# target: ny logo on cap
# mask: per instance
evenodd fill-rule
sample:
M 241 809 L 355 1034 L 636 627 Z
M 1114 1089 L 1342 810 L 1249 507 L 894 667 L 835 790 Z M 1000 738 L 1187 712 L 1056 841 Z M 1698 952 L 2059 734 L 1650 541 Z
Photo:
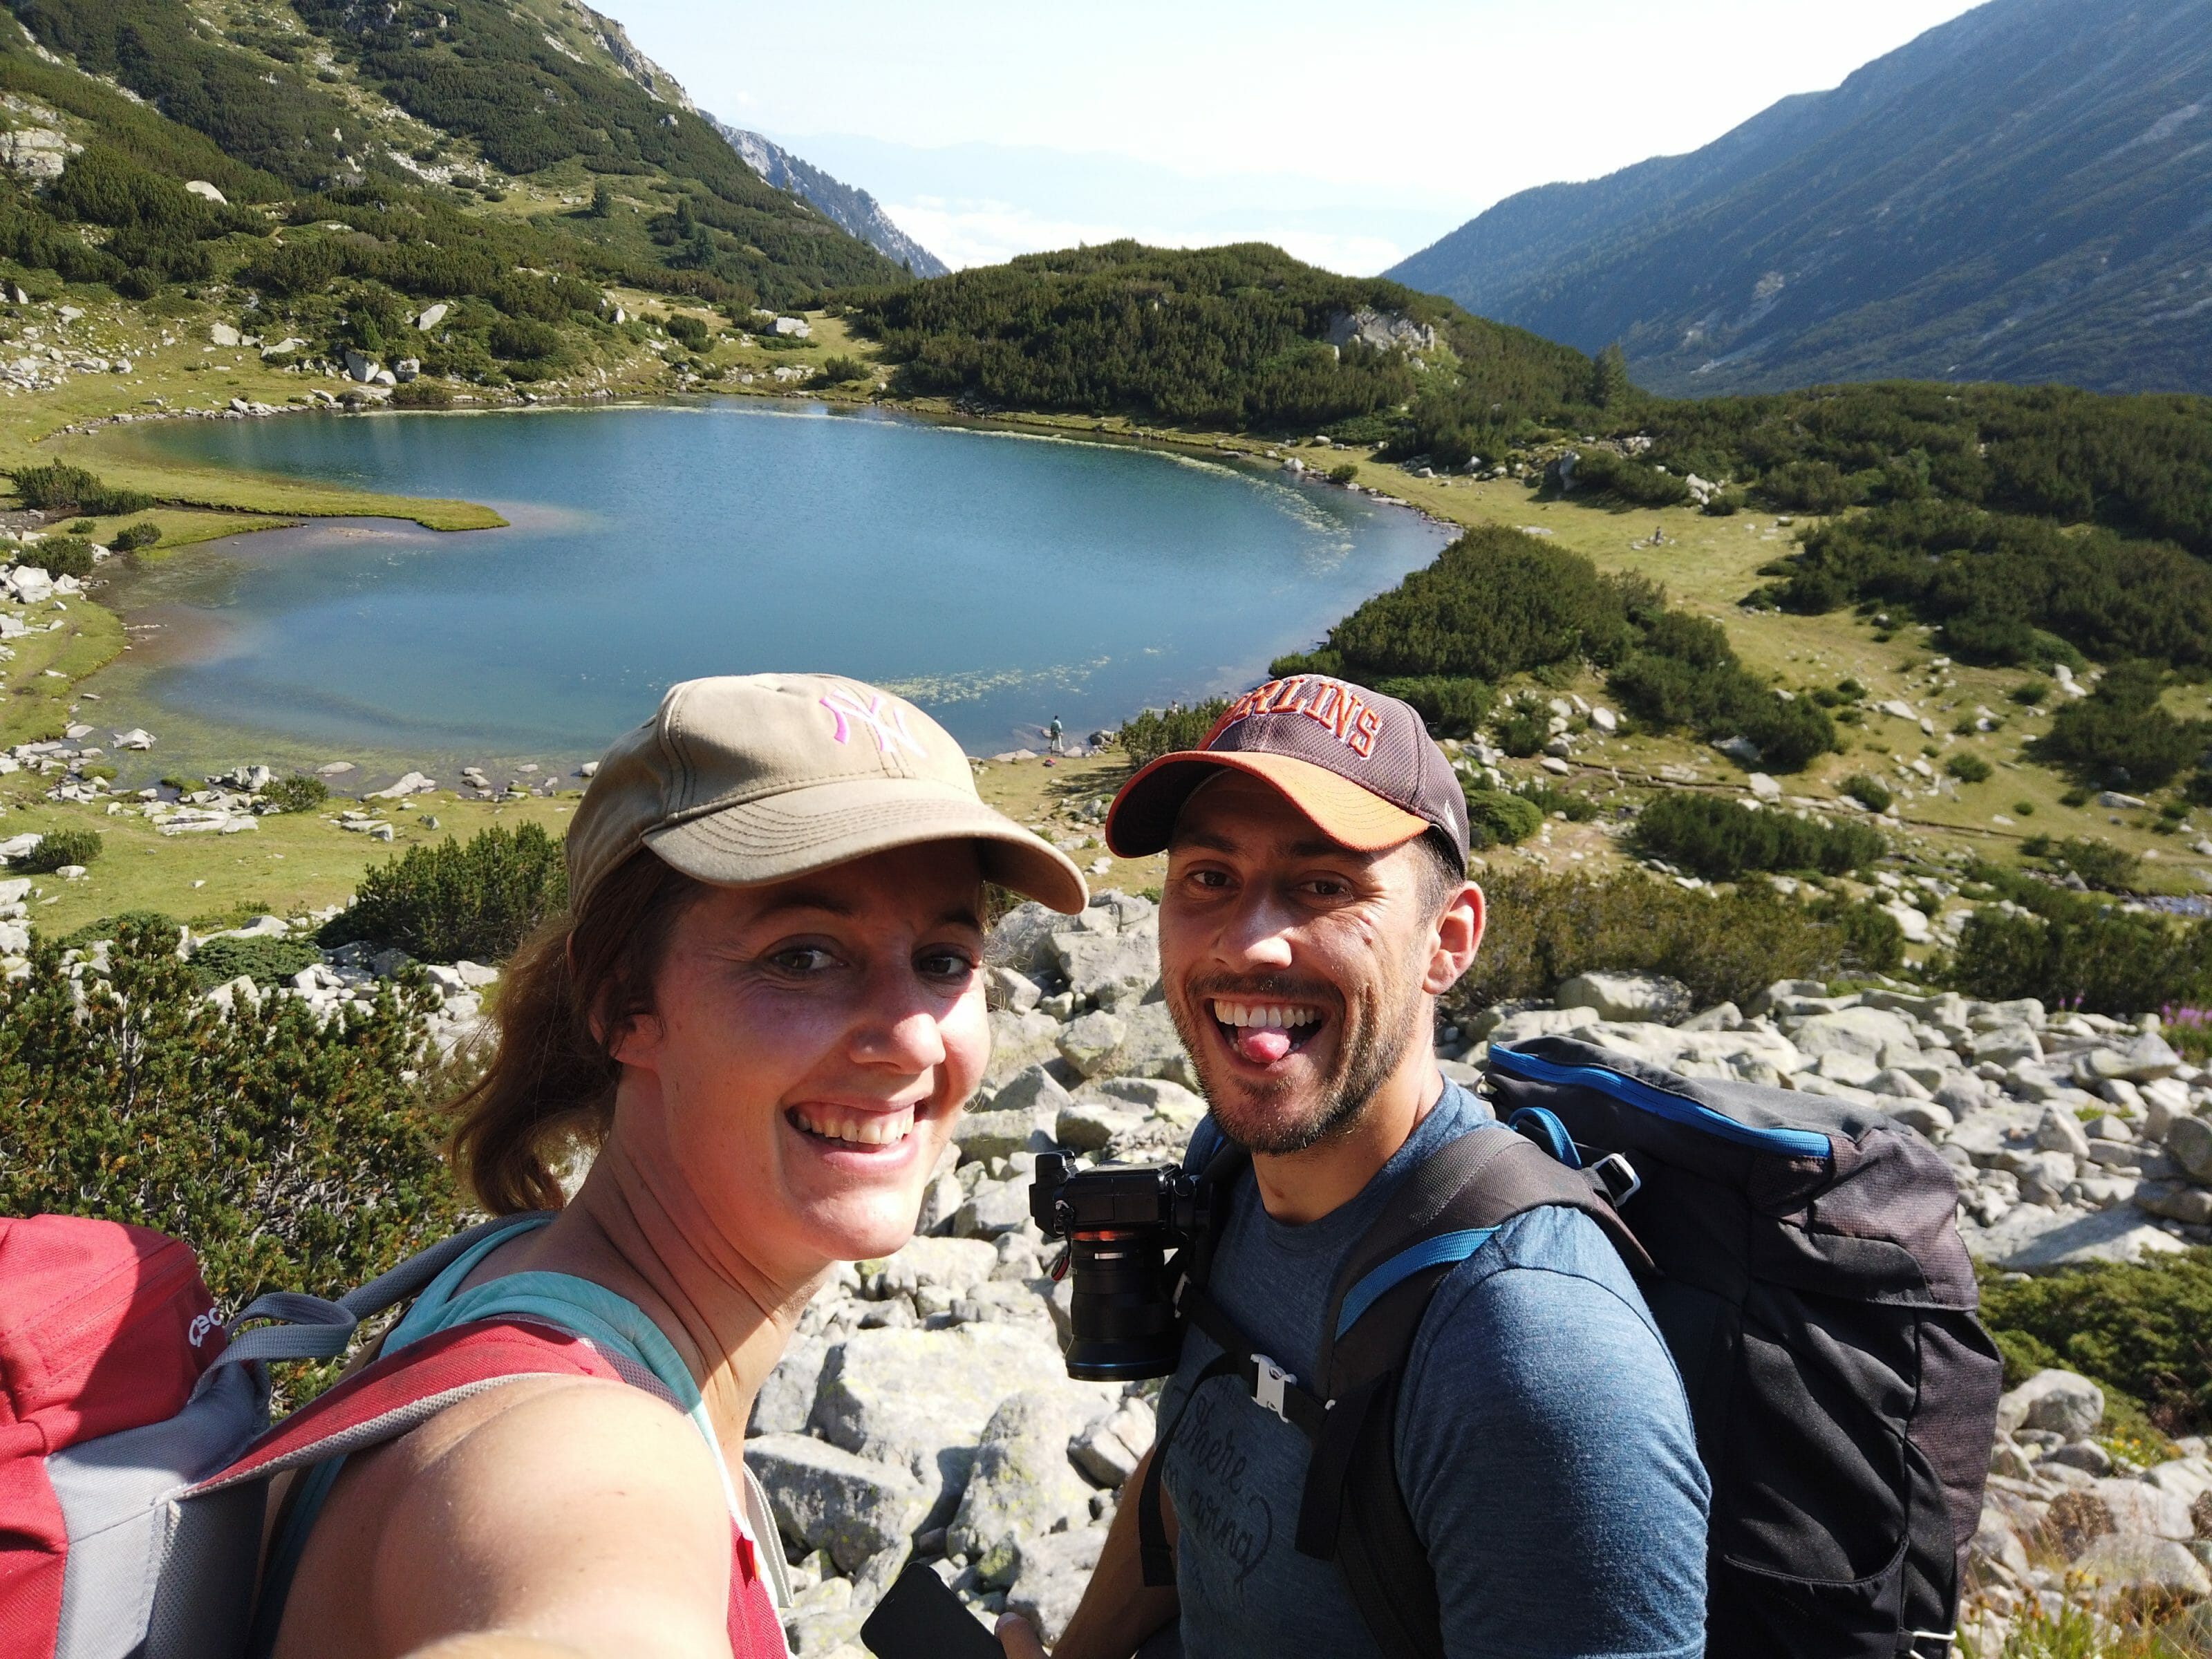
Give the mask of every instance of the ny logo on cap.
M 819 698 L 820 704 L 832 714 L 835 722 L 833 739 L 842 745 L 850 742 L 852 721 L 865 726 L 873 733 L 880 754 L 890 753 L 895 747 L 902 746 L 918 757 L 927 758 L 927 751 L 905 727 L 902 704 L 879 694 L 872 695 L 865 706 L 857 693 L 841 688 Z

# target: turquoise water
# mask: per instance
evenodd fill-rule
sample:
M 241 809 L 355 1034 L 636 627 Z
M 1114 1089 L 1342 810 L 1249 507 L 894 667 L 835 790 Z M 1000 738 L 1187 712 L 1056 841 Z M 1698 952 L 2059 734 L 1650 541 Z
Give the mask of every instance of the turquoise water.
M 1109 446 L 981 432 L 877 412 L 836 413 L 807 404 L 724 404 L 475 415 L 300 416 L 258 422 L 175 422 L 143 429 L 131 441 L 168 458 L 491 504 L 514 522 L 504 530 L 442 534 L 382 520 L 313 525 L 185 550 L 116 588 L 139 645 L 101 696 L 108 723 L 265 734 L 284 755 L 585 757 L 650 714 L 662 688 L 692 675 L 771 670 L 836 671 L 899 689 L 933 713 L 975 753 L 1036 744 L 1038 726 L 1058 714 L 1076 737 L 1149 706 L 1237 689 L 1261 677 L 1270 657 L 1310 643 L 1347 610 L 1433 558 L 1446 533 L 1413 514 L 1272 471 Z

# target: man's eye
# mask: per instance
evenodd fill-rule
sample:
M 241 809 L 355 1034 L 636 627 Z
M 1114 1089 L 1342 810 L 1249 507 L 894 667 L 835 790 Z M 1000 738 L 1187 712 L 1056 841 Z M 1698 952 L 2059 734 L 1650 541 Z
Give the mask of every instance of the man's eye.
M 1218 870 L 1200 870 L 1192 872 L 1190 879 L 1194 884 L 1201 887 L 1214 889 L 1224 888 L 1231 884 L 1227 872 Z
M 835 964 L 835 959 L 828 951 L 817 947 L 802 946 L 788 948 L 776 952 L 770 957 L 771 963 L 781 970 L 795 975 L 810 975 L 823 971 Z

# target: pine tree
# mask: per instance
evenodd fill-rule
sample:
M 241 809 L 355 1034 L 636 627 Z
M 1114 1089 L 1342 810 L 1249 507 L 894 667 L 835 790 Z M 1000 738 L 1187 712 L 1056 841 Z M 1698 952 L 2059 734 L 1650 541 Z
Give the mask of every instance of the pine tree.
M 590 209 L 591 216 L 603 220 L 611 217 L 614 208 L 614 198 L 611 185 L 603 178 L 595 183 L 592 199 Z
M 1590 402 L 1599 408 L 1610 410 L 1623 406 L 1634 396 L 1625 355 L 1618 342 L 1607 346 L 1594 362 L 1591 378 Z

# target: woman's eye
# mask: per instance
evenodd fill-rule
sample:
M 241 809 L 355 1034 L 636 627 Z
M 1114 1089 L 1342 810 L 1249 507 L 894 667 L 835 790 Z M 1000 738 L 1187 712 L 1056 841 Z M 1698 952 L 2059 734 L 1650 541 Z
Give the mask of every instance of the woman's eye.
M 964 952 L 949 950 L 925 954 L 916 961 L 917 971 L 925 977 L 951 980 L 965 978 L 975 970 L 975 962 Z

